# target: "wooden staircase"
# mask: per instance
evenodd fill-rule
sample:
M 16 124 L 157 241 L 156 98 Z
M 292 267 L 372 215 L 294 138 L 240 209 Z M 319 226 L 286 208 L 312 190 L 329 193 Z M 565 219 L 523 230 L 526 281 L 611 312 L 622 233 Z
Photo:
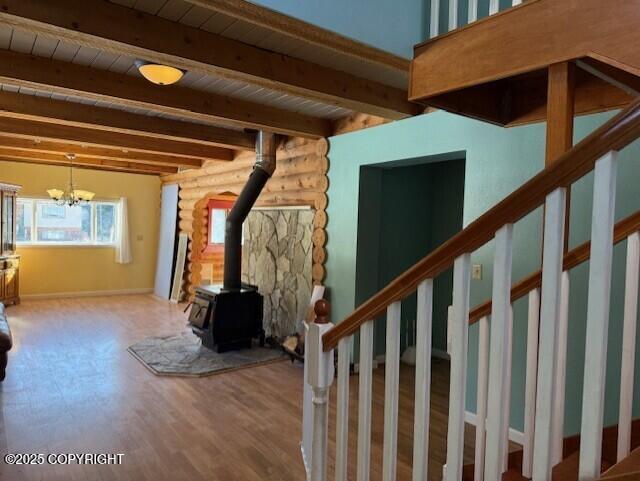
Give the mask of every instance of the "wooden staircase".
M 640 471 L 640 420 L 635 420 L 631 426 L 631 445 L 632 453 L 618 464 L 617 461 L 617 449 L 618 427 L 614 426 L 603 429 L 602 436 L 602 454 L 601 467 L 602 479 L 608 477 L 636 471 Z M 576 435 L 563 439 L 563 460 L 552 468 L 552 481 L 579 481 L 579 460 L 580 436 Z M 503 475 L 503 480 L 528 480 L 522 474 L 523 450 L 518 450 L 509 453 L 508 469 Z M 474 463 L 464 466 L 462 481 L 474 481 Z
M 432 40 L 416 47 L 411 73 L 410 97 L 413 101 L 505 126 L 547 119 L 547 149 L 544 169 L 337 323 L 309 323 L 306 334 L 302 453 L 309 481 L 327 481 L 329 393 L 336 377 L 335 481 L 348 481 L 349 447 L 349 417 L 357 415 L 357 481 L 369 481 L 371 473 L 371 418 L 374 320 L 386 313 L 385 385 L 382 481 L 397 481 L 400 333 L 402 304 L 411 297 L 416 303 L 416 358 L 412 481 L 425 481 L 428 473 L 433 280 L 453 267 L 453 292 L 448 331 L 450 339 L 450 385 L 446 461 L 441 478 L 445 481 L 489 481 L 512 480 L 556 481 L 638 480 L 640 429 L 633 429 L 632 415 L 640 261 L 640 206 L 633 206 L 637 213 L 614 224 L 618 152 L 640 138 L 640 28 L 640 0 L 513 0 L 514 7 L 499 13 L 499 0 L 490 0 L 490 17 L 477 21 L 478 0 L 469 0 L 469 18 L 474 23 L 458 28 L 458 0 L 449 0 L 449 32 L 438 36 L 439 1 L 431 1 Z M 564 426 L 570 270 L 589 259 L 589 272 L 581 427 L 579 436 L 563 439 Z M 603 428 L 605 393 L 613 245 L 624 240 L 627 246 L 619 416 L 617 428 Z M 520 452 L 509 453 L 509 424 L 514 322 L 527 322 L 524 446 Z M 513 283 L 512 272 L 514 224 L 542 206 L 544 214 L 541 270 Z M 572 184 L 592 173 L 593 179 L 591 242 L 567 251 L 569 199 Z M 474 465 L 463 467 L 469 325 L 478 323 L 478 382 Z M 493 242 L 492 299 L 470 310 L 471 253 Z M 621 111 L 574 147 L 572 143 L 574 115 L 623 107 Z M 353 413 L 349 402 L 349 375 L 356 336 L 359 368 L 358 404 Z M 526 296 L 528 303 L 527 318 L 514 320 L 512 303 Z
M 616 465 L 604 472 L 600 479 L 611 481 L 636 481 L 640 480 L 640 446 L 630 453 L 630 455 Z

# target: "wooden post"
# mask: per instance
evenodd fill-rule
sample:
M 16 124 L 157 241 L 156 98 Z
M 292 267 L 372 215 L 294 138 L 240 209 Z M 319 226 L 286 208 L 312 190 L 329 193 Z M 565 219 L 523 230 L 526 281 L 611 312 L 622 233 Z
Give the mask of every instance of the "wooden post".
M 545 167 L 550 166 L 573 147 L 573 142 L 575 65 L 570 62 L 562 62 L 548 66 L 548 73 L 547 112 L 546 151 Z M 566 186 L 567 190 L 566 194 L 564 252 L 568 252 L 569 240 L 570 194 L 570 186 Z
M 550 165 L 558 159 L 562 154 L 571 149 L 573 142 L 574 93 L 574 64 L 569 62 L 563 62 L 548 66 L 547 116 L 546 151 L 546 166 Z
M 315 303 L 314 309 L 316 316 L 315 321 L 308 326 L 307 339 L 304 352 L 308 352 L 307 381 L 312 390 L 312 433 L 311 442 L 310 481 L 326 481 L 327 451 L 328 415 L 328 393 L 334 377 L 334 357 L 333 350 L 323 352 L 322 338 L 324 334 L 333 328 L 327 317 L 329 312 L 329 303 L 322 299 Z

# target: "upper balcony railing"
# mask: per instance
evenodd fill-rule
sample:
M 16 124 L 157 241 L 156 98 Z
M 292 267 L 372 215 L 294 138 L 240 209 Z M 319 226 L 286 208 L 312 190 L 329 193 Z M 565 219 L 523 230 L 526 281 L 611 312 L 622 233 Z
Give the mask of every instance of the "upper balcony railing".
M 479 6 L 480 0 L 468 0 L 468 8 L 465 19 L 464 13 L 461 8 L 461 2 L 458 0 L 449 0 L 448 5 L 448 24 L 442 25 L 440 21 L 441 8 L 447 4 L 441 0 L 431 0 L 429 38 L 434 38 L 443 33 L 454 30 L 465 25 L 476 21 L 480 18 Z M 489 6 L 488 15 L 494 15 L 500 11 L 500 0 L 489 0 Z M 524 0 L 512 0 L 510 5 L 515 6 L 522 4 Z M 462 22 L 466 19 L 466 23 Z

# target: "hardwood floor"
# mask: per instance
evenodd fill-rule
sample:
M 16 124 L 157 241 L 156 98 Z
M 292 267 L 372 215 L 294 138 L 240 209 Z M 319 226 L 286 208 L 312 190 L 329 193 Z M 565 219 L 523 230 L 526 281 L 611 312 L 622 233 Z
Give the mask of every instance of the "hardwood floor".
M 302 481 L 305 476 L 300 455 L 300 441 L 302 366 L 281 362 L 198 379 L 154 376 L 125 350 L 131 344 L 149 335 L 177 333 L 185 327 L 186 316 L 179 307 L 145 296 L 112 297 L 29 301 L 7 310 L 16 345 L 10 353 L 6 382 L 0 384 L 0 449 L 5 453 L 123 453 L 122 465 L 0 466 L 0 479 L 9 481 L 36 480 L 143 480 Z M 433 374 L 429 479 L 440 479 L 445 457 L 448 385 L 448 363 L 435 360 Z M 413 368 L 401 367 L 400 394 L 398 480 L 411 479 L 413 415 Z M 379 479 L 381 466 L 384 369 L 375 370 L 372 445 L 372 480 Z M 355 479 L 357 376 L 351 377 L 350 454 L 350 479 Z M 330 429 L 330 453 L 334 451 L 335 417 L 332 413 Z M 472 444 L 465 447 L 466 461 L 472 461 Z M 468 428 L 466 439 L 473 441 L 473 428 Z M 333 467 L 330 459 L 329 479 L 333 479 Z M 332 410 L 335 406 L 333 389 Z

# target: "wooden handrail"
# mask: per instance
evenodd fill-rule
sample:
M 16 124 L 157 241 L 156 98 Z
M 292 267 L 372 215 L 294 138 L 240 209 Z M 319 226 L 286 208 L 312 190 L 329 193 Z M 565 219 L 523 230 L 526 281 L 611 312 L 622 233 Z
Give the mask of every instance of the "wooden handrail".
M 624 240 L 634 233 L 640 230 L 640 210 L 619 222 L 615 225 L 613 241 L 614 245 Z M 541 286 L 542 276 L 542 271 L 540 270 L 522 279 L 513 285 L 511 292 L 511 302 L 514 302 L 528 294 L 532 290 Z M 565 254 L 563 261 L 563 271 L 567 271 L 590 259 L 591 242 L 589 240 Z M 473 324 L 483 317 L 491 313 L 492 301 L 489 299 L 471 309 L 469 317 L 469 324 Z
M 323 349 L 327 351 L 337 346 L 339 340 L 356 332 L 362 324 L 377 317 L 392 303 L 403 299 L 416 290 L 419 283 L 426 279 L 436 277 L 452 265 L 456 258 L 463 254 L 475 251 L 493 238 L 497 230 L 506 224 L 516 222 L 544 203 L 546 196 L 557 188 L 569 185 L 593 170 L 596 161 L 610 151 L 618 151 L 640 137 L 640 98 L 627 107 L 588 136 L 559 158 L 556 162 L 539 173 L 470 224 L 464 229 L 395 279 L 375 295 L 363 303 L 333 329 L 327 332 L 323 337 Z

